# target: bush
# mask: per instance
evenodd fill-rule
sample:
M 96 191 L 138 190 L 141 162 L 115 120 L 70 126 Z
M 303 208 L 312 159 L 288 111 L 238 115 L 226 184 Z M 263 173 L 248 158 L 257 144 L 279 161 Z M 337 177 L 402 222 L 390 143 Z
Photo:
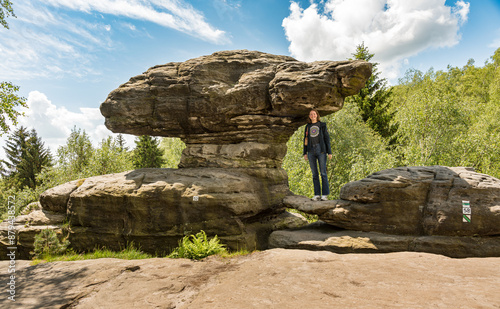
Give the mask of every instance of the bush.
M 69 245 L 69 241 L 65 239 L 61 242 L 58 237 L 55 231 L 48 229 L 43 230 L 35 236 L 34 247 L 34 254 L 36 258 L 41 258 L 45 256 L 61 255 L 65 253 Z
M 197 235 L 185 236 L 179 243 L 179 247 L 175 249 L 168 257 L 171 258 L 185 258 L 197 260 L 202 259 L 210 255 L 227 253 L 227 251 L 224 244 L 221 244 L 217 236 L 209 240 L 208 239 L 206 234 L 203 230 L 196 234 Z

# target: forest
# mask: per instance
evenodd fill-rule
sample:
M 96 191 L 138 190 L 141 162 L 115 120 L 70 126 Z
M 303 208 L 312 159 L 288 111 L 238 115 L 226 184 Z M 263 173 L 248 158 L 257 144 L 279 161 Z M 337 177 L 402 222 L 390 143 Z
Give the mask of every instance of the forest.
M 402 166 L 424 166 L 437 165 L 474 167 L 476 171 L 500 178 L 500 72 L 500 48 L 481 66 L 476 66 L 473 58 L 462 68 L 448 66 L 446 71 L 435 71 L 431 68 L 427 72 L 408 70 L 395 86 L 388 86 L 387 81 L 382 78 L 375 62 L 372 77 L 358 95 L 346 98 L 343 110 L 320 119 L 327 124 L 331 140 L 333 157 L 327 164 L 331 190 L 330 199 L 338 198 L 341 187 L 346 183 L 364 178 L 370 174 L 384 169 Z M 16 214 L 20 213 L 27 205 L 38 200 L 39 195 L 47 189 L 72 180 L 111 173 L 116 173 L 143 167 L 159 167 L 176 168 L 185 144 L 177 138 L 136 137 L 134 148 L 126 144 L 121 135 L 104 139 L 97 145 L 93 145 L 87 133 L 75 127 L 65 143 L 52 154 L 34 129 L 29 130 L 24 127 L 10 128 L 7 142 L 4 147 L 5 159 L 1 161 L 0 198 L 0 221 L 6 218 L 10 196 L 15 196 Z M 303 160 L 302 151 L 303 126 L 287 142 L 288 151 L 282 166 L 288 173 L 290 190 L 294 193 L 311 197 L 313 192 L 312 180 L 309 164 Z M 361 44 L 353 55 L 353 59 L 371 60 L 374 55 L 369 53 L 368 48 Z

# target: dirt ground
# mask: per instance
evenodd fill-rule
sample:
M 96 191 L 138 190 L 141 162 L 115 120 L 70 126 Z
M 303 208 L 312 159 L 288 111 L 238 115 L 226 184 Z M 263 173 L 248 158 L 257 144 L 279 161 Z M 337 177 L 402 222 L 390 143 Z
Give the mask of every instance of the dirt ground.
M 0 308 L 191 308 L 195 309 L 210 308 L 405 308 L 500 308 L 500 258 L 478 258 L 454 259 L 439 255 L 425 253 L 405 252 L 382 254 L 338 254 L 322 251 L 274 249 L 229 259 L 213 257 L 200 261 L 158 258 L 132 261 L 109 259 L 48 263 L 30 266 L 28 261 L 16 261 L 15 284 L 15 302 L 9 300 L 9 261 L 0 261 L 0 282 L 3 286 L 0 296 Z

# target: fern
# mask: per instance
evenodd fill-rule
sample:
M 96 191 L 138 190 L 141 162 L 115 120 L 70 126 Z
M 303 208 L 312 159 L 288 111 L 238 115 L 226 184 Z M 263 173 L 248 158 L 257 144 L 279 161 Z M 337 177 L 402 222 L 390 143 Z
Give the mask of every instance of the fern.
M 185 258 L 197 260 L 202 259 L 206 257 L 211 255 L 218 254 L 227 253 L 227 251 L 224 244 L 221 244 L 219 239 L 218 239 L 217 235 L 209 240 L 205 232 L 203 230 L 196 234 L 197 235 L 186 236 L 179 242 L 179 246 L 167 257 L 172 258 Z

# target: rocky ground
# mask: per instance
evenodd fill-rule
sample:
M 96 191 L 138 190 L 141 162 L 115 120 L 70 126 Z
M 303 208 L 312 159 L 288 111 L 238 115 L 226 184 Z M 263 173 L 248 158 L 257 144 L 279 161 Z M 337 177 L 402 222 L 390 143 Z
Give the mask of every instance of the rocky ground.
M 30 266 L 28 261 L 16 261 L 16 302 L 7 301 L 8 261 L 0 261 L 2 291 L 0 301 L 0 308 L 217 308 L 457 308 L 500 308 L 500 258 L 478 258 L 456 259 L 428 253 L 403 252 L 380 254 L 339 254 L 323 251 L 272 249 L 237 258 L 227 259 L 213 257 L 200 261 L 160 258 L 144 260 L 128 260 L 106 259 L 49 263 Z

